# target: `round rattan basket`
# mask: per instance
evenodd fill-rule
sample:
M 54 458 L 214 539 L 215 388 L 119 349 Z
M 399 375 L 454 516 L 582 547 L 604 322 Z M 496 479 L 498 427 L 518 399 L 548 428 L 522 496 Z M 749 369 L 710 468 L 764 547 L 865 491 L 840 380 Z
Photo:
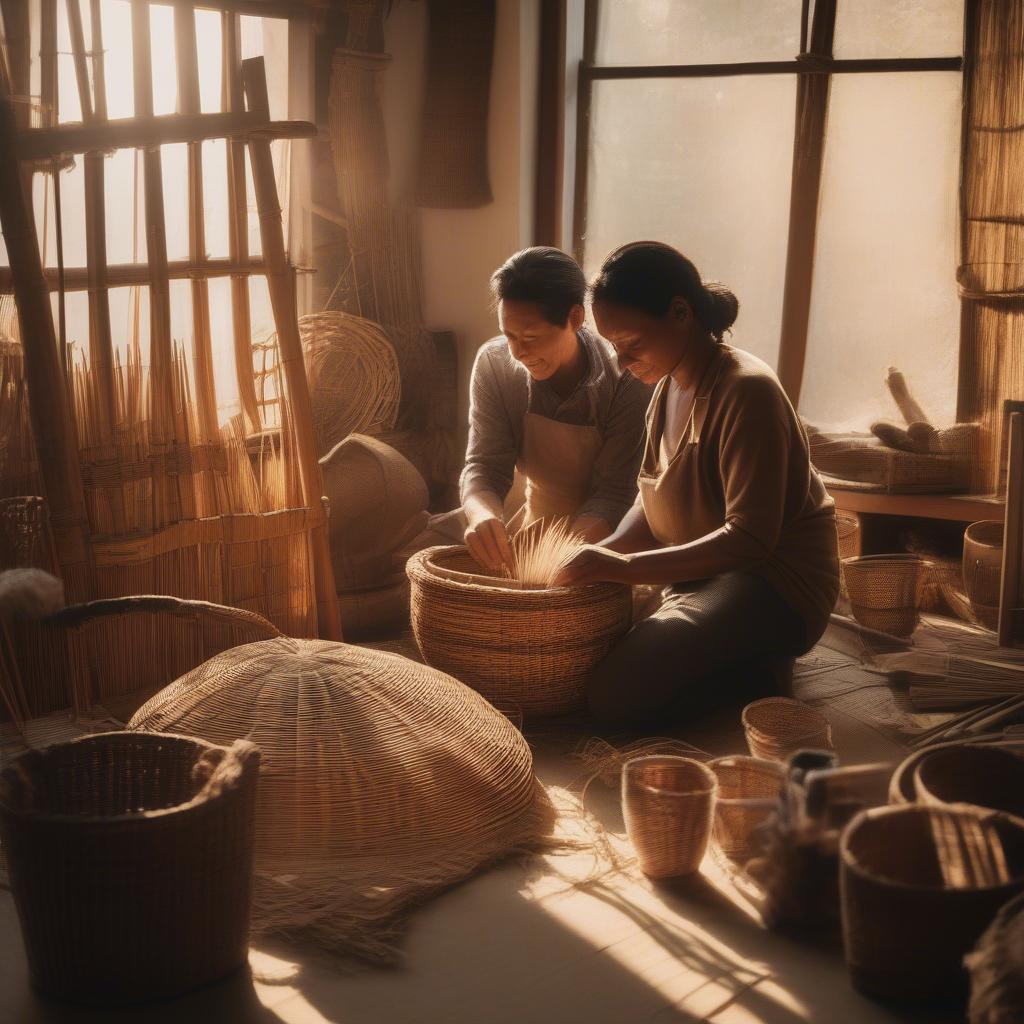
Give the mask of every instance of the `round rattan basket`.
M 914 784 L 917 797 L 921 803 L 939 805 L 957 803 L 967 803 L 1024 817 L 1024 758 L 1010 750 L 994 746 L 962 744 L 933 751 L 917 763 L 914 773 Z
M 786 697 L 768 697 L 752 702 L 743 709 L 742 720 L 749 749 L 752 757 L 777 762 L 783 762 L 798 749 L 832 749 L 831 726 L 826 717 L 818 710 L 802 702 Z
M 412 586 L 411 615 L 415 638 L 427 663 L 455 676 L 490 699 L 517 704 L 527 718 L 578 711 L 583 705 L 586 676 L 630 626 L 632 599 L 630 588 L 611 583 L 578 588 L 530 589 L 504 579 L 485 576 L 463 546 L 431 547 L 411 557 L 406 568 Z
M 992 521 L 981 521 L 969 524 L 964 534 L 962 565 L 964 590 L 974 613 L 981 625 L 992 630 L 997 629 L 1004 535 L 1004 523 Z
M 229 749 L 184 736 L 121 732 L 100 734 L 27 752 L 6 766 L 0 776 L 0 828 L 33 984 L 46 993 L 80 1002 L 123 1003 L 171 997 L 214 980 L 243 965 L 247 959 L 255 809 L 259 755 L 253 744 L 242 742 Z
M 954 747 L 969 745 L 967 742 L 953 740 L 926 746 L 911 753 L 898 765 L 890 780 L 888 791 L 888 799 L 890 804 L 898 805 L 915 803 L 917 799 L 915 780 L 915 771 L 922 760 L 930 756 L 935 752 Z
M 758 852 L 752 837 L 755 830 L 769 819 L 774 812 L 785 775 L 783 767 L 776 761 L 738 755 L 713 759 L 708 765 L 717 778 L 718 785 L 713 840 L 718 849 L 728 858 L 742 865 Z
M 651 755 L 627 760 L 622 770 L 622 807 L 628 835 L 636 851 L 641 870 L 651 878 L 671 878 L 694 873 L 699 869 L 711 834 L 717 786 L 716 776 L 707 766 L 693 759 L 669 755 Z
M 840 845 L 842 918 L 846 959 L 855 986 L 869 994 L 912 1000 L 927 1000 L 962 996 L 967 980 L 961 963 L 1001 906 L 1024 889 L 1024 822 L 1010 816 L 960 804 L 938 809 L 906 804 L 862 811 L 843 832 Z M 948 885 L 936 841 L 952 829 L 968 831 L 980 828 L 993 830 L 1005 860 L 1008 881 L 992 885 Z
M 352 432 L 376 434 L 394 428 L 398 413 L 401 391 L 399 364 L 394 347 L 382 328 L 374 322 L 339 311 L 327 311 L 300 317 L 299 323 L 311 400 L 315 438 L 318 453 L 323 456 Z
M 303 933 L 319 944 L 370 959 L 393 958 L 392 924 L 401 912 L 499 856 L 551 834 L 542 792 L 534 777 L 531 750 L 513 724 L 482 697 L 450 676 L 395 654 L 327 641 L 282 638 L 237 647 L 217 655 L 153 697 L 131 720 L 132 728 L 190 733 L 218 743 L 249 736 L 261 747 L 263 762 L 256 816 L 256 889 L 253 927 L 262 932 Z
M 866 627 L 898 637 L 909 637 L 919 622 L 920 594 L 929 563 L 915 555 L 906 554 L 889 555 L 870 555 L 847 558 L 842 561 L 843 574 L 854 618 Z

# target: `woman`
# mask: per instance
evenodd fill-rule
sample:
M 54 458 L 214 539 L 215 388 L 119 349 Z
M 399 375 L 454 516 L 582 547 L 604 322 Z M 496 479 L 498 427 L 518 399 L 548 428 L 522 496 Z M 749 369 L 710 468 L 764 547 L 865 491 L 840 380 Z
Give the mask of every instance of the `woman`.
M 809 650 L 823 633 L 840 588 L 834 506 L 811 464 L 801 423 L 771 368 L 755 357 L 721 342 L 739 312 L 735 295 L 719 285 L 703 283 L 694 265 L 675 249 L 657 242 L 636 242 L 609 254 L 591 286 L 594 319 L 601 333 L 615 348 L 620 366 L 645 383 L 658 382 L 647 418 L 647 435 L 637 502 L 601 546 L 583 548 L 565 568 L 559 582 L 576 586 L 598 581 L 670 585 L 659 612 L 636 625 L 598 667 L 590 682 L 589 703 L 596 716 L 619 725 L 644 726 L 666 718 L 698 713 L 727 700 L 775 691 L 793 658 Z
M 569 517 L 574 530 L 587 542 L 608 536 L 635 499 L 649 389 L 637 379 L 619 371 L 606 346 L 583 325 L 586 281 L 576 262 L 558 249 L 537 246 L 514 254 L 493 275 L 490 282 L 502 335 L 481 347 L 472 370 L 469 435 L 465 467 L 461 477 L 461 500 L 466 519 L 465 541 L 477 561 L 494 571 L 512 563 L 509 528 L 555 517 Z M 525 503 L 513 523 L 506 523 L 505 506 L 516 468 L 525 479 Z

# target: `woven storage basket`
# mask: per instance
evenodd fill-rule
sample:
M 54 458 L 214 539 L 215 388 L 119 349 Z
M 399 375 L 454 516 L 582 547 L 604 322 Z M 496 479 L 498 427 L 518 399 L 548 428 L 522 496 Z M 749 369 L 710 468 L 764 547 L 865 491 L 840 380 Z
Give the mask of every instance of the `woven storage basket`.
M 969 1024 L 1017 1024 L 1024 1019 L 1024 895 L 1014 898 L 1001 909 L 966 961 L 970 973 L 971 991 L 969 1006 Z
M 914 554 L 859 556 L 842 560 L 843 572 L 854 617 L 864 626 L 898 637 L 909 637 L 919 622 L 920 593 L 928 563 Z
M 253 925 L 258 931 L 299 932 L 323 946 L 373 959 L 392 959 L 399 911 L 456 882 L 493 858 L 551 835 L 542 791 L 534 779 L 530 748 L 514 726 L 479 695 L 443 673 L 394 654 L 337 643 L 283 638 L 239 647 L 216 656 L 155 696 L 132 718 L 132 728 L 192 733 L 219 743 L 247 735 L 261 746 L 263 762 L 256 820 L 256 890 Z
M 708 765 L 715 775 L 718 784 L 713 837 L 714 842 L 724 855 L 741 864 L 745 863 L 757 852 L 752 841 L 752 833 L 772 816 L 785 776 L 784 769 L 778 762 L 745 756 L 729 756 L 712 760 Z
M 707 848 L 713 821 L 717 783 L 714 773 L 705 765 L 693 759 L 668 755 L 651 755 L 627 760 L 622 770 L 622 807 L 628 835 L 636 851 L 641 870 L 651 878 L 666 878 L 692 874 L 698 870 Z
M 861 539 L 860 517 L 853 513 L 837 511 L 835 515 L 838 541 L 838 550 L 840 559 L 860 555 Z
M 841 841 L 841 900 L 846 960 L 856 987 L 873 995 L 922 1000 L 962 995 L 967 980 L 961 962 L 1003 903 L 1024 889 L 1024 821 L 961 804 L 939 809 L 907 805 L 872 809 L 859 814 L 844 831 Z M 1010 881 L 993 886 L 952 888 L 946 884 L 936 846 L 935 829 L 951 825 L 967 829 L 979 826 L 993 829 L 1000 839 Z
M 1009 750 L 993 746 L 964 744 L 933 751 L 917 763 L 914 773 L 914 786 L 919 801 L 926 804 L 967 803 L 1024 817 L 1024 758 Z
M 1004 523 L 991 521 L 981 521 L 968 525 L 964 535 L 962 568 L 964 589 L 973 611 L 979 622 L 987 628 L 993 630 L 997 628 L 1004 534 Z
M 799 701 L 785 697 L 767 697 L 749 704 L 743 709 L 742 720 L 750 753 L 755 758 L 778 762 L 784 761 L 798 749 L 832 749 L 831 727 L 826 717 L 819 711 Z
M 630 625 L 632 598 L 630 588 L 610 583 L 577 588 L 528 589 L 506 580 L 485 576 L 463 546 L 431 547 L 411 557 L 406 569 L 412 585 L 411 614 L 415 638 L 427 663 L 450 673 L 489 698 L 517 704 L 527 718 L 575 711 L 583 707 L 585 678 Z
M 915 772 L 921 761 L 936 752 L 954 747 L 973 745 L 962 741 L 948 741 L 931 745 L 917 750 L 907 756 L 897 767 L 890 780 L 888 795 L 889 803 L 897 805 L 915 803 L 917 799 L 915 780 Z
M 220 977 L 247 962 L 254 820 L 259 754 L 253 744 L 242 742 L 230 750 L 183 736 L 123 732 L 97 735 L 25 753 L 0 773 L 0 829 L 34 985 L 48 993 L 77 1001 L 117 1003 L 170 997 Z
M 398 360 L 392 343 L 379 325 L 363 318 L 339 311 L 326 311 L 301 317 L 299 322 L 309 386 L 317 451 L 323 456 L 351 433 L 377 433 L 394 428 L 399 409 L 401 386 Z

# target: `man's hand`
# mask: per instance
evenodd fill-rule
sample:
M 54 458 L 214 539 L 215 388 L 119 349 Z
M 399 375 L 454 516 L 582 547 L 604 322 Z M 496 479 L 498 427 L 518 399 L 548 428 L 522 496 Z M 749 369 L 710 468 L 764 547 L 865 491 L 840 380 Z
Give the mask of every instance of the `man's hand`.
M 496 572 L 505 567 L 511 568 L 514 563 L 514 556 L 504 523 L 496 517 L 482 519 L 467 528 L 464 537 L 467 546 L 472 557 L 483 567 Z
M 562 568 L 555 579 L 553 586 L 583 586 L 599 582 L 608 582 L 629 583 L 630 560 L 628 556 L 624 556 L 598 546 L 586 545 L 580 548 Z

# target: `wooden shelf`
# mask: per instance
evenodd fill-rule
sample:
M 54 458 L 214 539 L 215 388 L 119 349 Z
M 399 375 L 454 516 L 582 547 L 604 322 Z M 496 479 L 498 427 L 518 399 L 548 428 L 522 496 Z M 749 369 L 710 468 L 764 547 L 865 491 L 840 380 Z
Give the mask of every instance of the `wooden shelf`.
M 972 522 L 982 520 L 1003 521 L 1006 513 L 1003 499 L 992 496 L 972 495 L 914 494 L 890 494 L 842 488 L 831 482 L 827 488 L 835 501 L 837 508 L 848 512 L 929 518 L 960 522 Z

